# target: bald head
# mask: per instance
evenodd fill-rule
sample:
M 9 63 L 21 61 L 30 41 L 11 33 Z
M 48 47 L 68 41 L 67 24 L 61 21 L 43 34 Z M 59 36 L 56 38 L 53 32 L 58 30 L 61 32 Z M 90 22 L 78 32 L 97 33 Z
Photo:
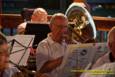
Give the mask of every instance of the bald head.
M 67 20 L 68 22 L 67 16 L 63 15 L 65 14 L 59 13 L 57 13 L 53 15 L 50 21 L 50 25 L 54 24 L 56 19 L 57 21 L 58 19 L 61 20 L 59 19 Z
M 38 22 L 47 22 L 47 15 L 48 15 L 45 9 L 41 8 L 36 8 L 33 13 L 31 19 L 31 21 Z
M 108 36 L 108 42 L 112 43 L 113 41 L 114 43 L 115 37 L 115 27 L 114 27 L 109 31 Z

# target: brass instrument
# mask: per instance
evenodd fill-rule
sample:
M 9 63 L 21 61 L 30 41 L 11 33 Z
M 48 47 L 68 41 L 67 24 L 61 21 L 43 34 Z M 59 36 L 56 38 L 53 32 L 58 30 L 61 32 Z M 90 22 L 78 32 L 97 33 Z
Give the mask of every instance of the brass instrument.
M 67 10 L 66 13 L 67 16 L 69 21 L 69 26 L 68 27 L 71 32 L 71 39 L 76 40 L 78 42 L 84 43 L 91 42 L 96 38 L 96 30 L 94 22 L 92 18 L 87 9 L 82 6 L 81 6 L 76 3 L 72 3 Z

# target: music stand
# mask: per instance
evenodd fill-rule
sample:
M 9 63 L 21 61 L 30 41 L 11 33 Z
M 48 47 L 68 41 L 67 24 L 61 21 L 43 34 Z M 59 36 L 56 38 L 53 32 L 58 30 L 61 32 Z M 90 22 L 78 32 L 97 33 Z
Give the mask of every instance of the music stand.
M 30 53 L 30 49 L 32 46 L 33 41 L 34 39 L 34 35 L 17 35 L 15 36 L 10 36 L 6 37 L 8 41 L 8 43 L 10 47 L 9 51 L 10 57 L 10 65 L 13 66 L 11 65 L 16 66 L 26 66 L 27 65 L 27 61 Z
M 38 43 L 43 40 L 43 39 L 47 37 L 47 35 L 50 31 L 49 24 L 47 23 L 36 23 L 28 22 L 25 30 L 25 34 L 29 35 L 27 34 L 31 35 L 35 35 L 34 41 L 33 44 L 33 48 L 37 48 Z

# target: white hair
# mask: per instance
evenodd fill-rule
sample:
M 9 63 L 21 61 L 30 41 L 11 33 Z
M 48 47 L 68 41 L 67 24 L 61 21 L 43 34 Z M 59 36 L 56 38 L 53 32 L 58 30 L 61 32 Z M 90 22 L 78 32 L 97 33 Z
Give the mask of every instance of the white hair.
M 36 8 L 33 13 L 34 14 L 42 12 L 43 13 L 47 15 L 47 13 L 45 9 L 41 8 Z
M 60 18 L 65 19 L 68 21 L 68 20 L 67 16 L 62 13 L 57 13 L 53 15 L 50 21 L 50 25 L 52 25 L 55 21 L 56 18 Z
M 36 21 L 37 18 L 37 21 L 42 22 L 47 22 L 47 17 L 48 15 L 46 10 L 42 8 L 36 8 L 33 13 L 31 19 L 31 21 Z M 38 15 L 40 16 L 35 16 Z M 36 17 L 33 17 L 34 16 Z

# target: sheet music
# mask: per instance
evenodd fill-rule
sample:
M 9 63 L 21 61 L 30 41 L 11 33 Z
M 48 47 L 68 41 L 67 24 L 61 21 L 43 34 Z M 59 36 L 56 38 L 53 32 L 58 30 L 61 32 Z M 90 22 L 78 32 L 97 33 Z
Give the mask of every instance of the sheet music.
M 32 47 L 32 44 L 34 39 L 34 35 L 18 35 L 14 36 L 9 36 L 7 37 L 10 47 L 11 48 L 13 48 L 9 50 L 11 50 L 10 53 L 10 61 L 14 63 L 13 64 L 24 66 L 28 65 L 27 64 L 27 61 L 30 53 L 30 49 L 28 48 Z M 14 42 L 13 44 L 11 43 Z
M 68 46 L 67 49 L 68 47 L 66 55 L 64 58 L 65 58 L 63 64 L 63 71 L 61 72 L 64 72 L 60 75 L 63 77 L 76 77 L 76 73 L 78 72 L 74 72 L 81 69 L 82 70 L 84 70 L 87 66 L 89 63 L 94 63 L 97 59 L 98 58 L 103 55 L 107 52 L 109 51 L 107 47 L 106 43 L 97 43 L 95 44 L 92 43 L 88 44 L 79 44 L 79 45 L 77 44 L 73 44 Z

